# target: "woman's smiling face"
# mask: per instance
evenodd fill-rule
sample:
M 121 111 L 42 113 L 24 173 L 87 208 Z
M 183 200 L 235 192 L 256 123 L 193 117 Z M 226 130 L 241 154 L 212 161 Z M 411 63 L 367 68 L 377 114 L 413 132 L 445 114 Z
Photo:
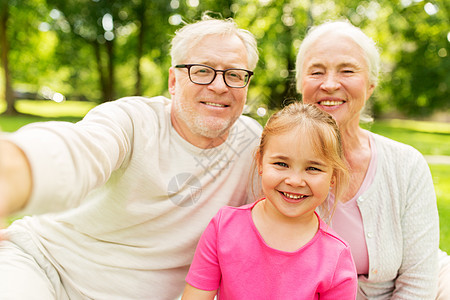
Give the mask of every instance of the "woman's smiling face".
M 341 128 L 349 124 L 358 125 L 360 114 L 364 106 L 366 101 L 372 94 L 374 89 L 374 85 L 369 83 L 369 72 L 368 65 L 364 51 L 350 38 L 342 34 L 329 34 L 324 35 L 311 46 L 305 55 L 302 71 L 302 90 L 303 102 L 312 104 L 329 113 L 334 117 Z

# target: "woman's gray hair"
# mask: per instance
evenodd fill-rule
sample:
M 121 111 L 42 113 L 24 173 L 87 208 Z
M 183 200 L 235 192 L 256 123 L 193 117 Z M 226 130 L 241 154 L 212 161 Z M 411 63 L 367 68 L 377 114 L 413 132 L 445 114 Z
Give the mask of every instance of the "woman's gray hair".
M 315 42 L 325 34 L 330 33 L 340 33 L 345 35 L 352 39 L 364 52 L 368 66 L 369 72 L 369 83 L 375 86 L 377 85 L 380 66 L 380 55 L 376 43 L 359 28 L 353 25 L 348 21 L 329 21 L 311 28 L 302 42 L 296 60 L 296 73 L 297 91 L 301 94 L 302 82 L 302 69 L 306 52 L 308 51 Z
M 193 47 L 205 37 L 211 35 L 235 35 L 241 39 L 247 50 L 248 64 L 248 68 L 252 71 L 256 67 L 259 57 L 256 39 L 248 30 L 240 29 L 232 18 L 224 19 L 215 19 L 205 14 L 204 14 L 201 20 L 196 23 L 188 24 L 176 31 L 171 44 L 171 48 L 172 66 L 183 63 L 185 63 L 186 55 Z

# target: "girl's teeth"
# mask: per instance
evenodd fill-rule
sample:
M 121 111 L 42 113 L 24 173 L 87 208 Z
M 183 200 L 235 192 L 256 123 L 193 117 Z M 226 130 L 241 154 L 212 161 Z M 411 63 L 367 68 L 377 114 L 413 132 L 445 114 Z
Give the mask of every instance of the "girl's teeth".
M 283 195 L 291 199 L 300 199 L 305 197 L 305 195 L 296 195 L 283 192 Z

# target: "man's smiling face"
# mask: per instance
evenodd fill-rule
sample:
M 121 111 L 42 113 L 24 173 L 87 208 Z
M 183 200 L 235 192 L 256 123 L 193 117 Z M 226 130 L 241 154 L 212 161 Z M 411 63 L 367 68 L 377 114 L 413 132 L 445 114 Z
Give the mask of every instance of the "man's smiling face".
M 191 143 L 202 148 L 212 147 L 222 143 L 226 138 L 230 128 L 241 114 L 246 100 L 248 87 L 242 88 L 231 88 L 226 85 L 223 79 L 222 73 L 218 73 L 213 82 L 208 85 L 200 85 L 192 83 L 189 78 L 187 69 L 176 69 L 171 67 L 169 77 L 169 90 L 172 96 L 172 123 L 177 132 Z M 187 59 L 182 63 L 189 64 L 203 64 L 221 70 L 229 68 L 248 68 L 246 48 L 242 41 L 236 36 L 209 35 L 204 38 L 188 52 Z

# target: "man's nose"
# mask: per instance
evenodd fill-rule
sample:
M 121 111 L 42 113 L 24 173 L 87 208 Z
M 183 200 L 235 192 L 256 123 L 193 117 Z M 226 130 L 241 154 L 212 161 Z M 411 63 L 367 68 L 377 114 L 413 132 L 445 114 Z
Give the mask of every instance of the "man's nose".
M 223 93 L 227 91 L 229 87 L 226 85 L 223 72 L 217 72 L 216 76 L 213 81 L 208 85 L 208 89 L 214 90 L 217 93 Z

